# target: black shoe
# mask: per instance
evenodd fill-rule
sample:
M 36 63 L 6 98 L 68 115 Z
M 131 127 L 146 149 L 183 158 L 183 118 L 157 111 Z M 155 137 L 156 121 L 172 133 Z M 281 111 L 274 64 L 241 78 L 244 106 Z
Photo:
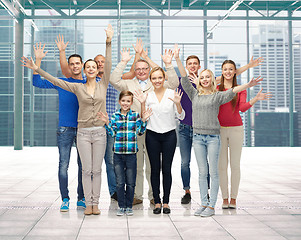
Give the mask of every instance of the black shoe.
M 113 195 L 111 195 L 111 199 L 113 199 L 117 201 L 118 201 L 117 195 L 117 191 L 116 193 L 115 191 Z
M 181 199 L 181 204 L 189 204 L 191 201 L 191 194 L 190 193 L 186 193 Z
M 162 205 L 159 206 L 161 207 L 154 208 L 153 211 L 154 214 L 160 214 L 161 213 Z
M 171 211 L 170 208 L 163 208 L 163 213 L 166 214 L 170 214 Z

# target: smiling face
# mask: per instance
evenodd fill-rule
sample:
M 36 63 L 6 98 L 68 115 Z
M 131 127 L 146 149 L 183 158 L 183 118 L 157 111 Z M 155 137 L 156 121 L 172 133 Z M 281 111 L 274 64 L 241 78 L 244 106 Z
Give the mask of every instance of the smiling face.
M 225 80 L 230 81 L 232 81 L 234 77 L 234 76 L 236 73 L 236 69 L 234 65 L 230 63 L 227 63 L 223 65 L 222 70 L 222 74 Z
M 189 74 L 190 75 L 194 75 L 192 74 L 198 75 L 198 71 L 201 67 L 199 62 L 198 59 L 194 58 L 191 58 L 187 60 L 186 63 L 186 69 L 188 70 Z
M 149 75 L 150 69 L 147 63 L 145 62 L 140 61 L 135 64 L 135 74 L 136 78 L 143 81 L 148 79 Z
M 100 74 L 104 72 L 105 58 L 105 57 L 101 55 L 97 55 L 94 59 L 97 63 L 98 67 L 98 71 Z
M 211 90 L 213 80 L 212 77 L 211 73 L 207 70 L 205 70 L 201 72 L 200 77 L 200 84 L 203 88 L 205 90 Z
M 70 70 L 71 70 L 72 75 L 76 76 L 81 74 L 82 69 L 83 65 L 83 63 L 82 63 L 80 58 L 78 57 L 71 57 L 69 60 L 69 61 L 68 65 Z
M 84 72 L 86 75 L 88 80 L 89 79 L 96 78 L 97 74 L 98 74 L 97 63 L 93 60 L 88 60 L 84 65 Z
M 163 72 L 162 73 L 161 69 L 159 69 L 154 71 L 153 71 L 150 76 L 150 79 L 154 88 L 154 89 L 158 89 L 162 88 L 164 83 L 165 79 Z
M 130 109 L 133 103 L 133 97 L 128 95 L 125 95 L 124 97 L 123 95 L 119 101 L 119 103 L 121 107 L 121 112 L 122 114 L 126 114 Z

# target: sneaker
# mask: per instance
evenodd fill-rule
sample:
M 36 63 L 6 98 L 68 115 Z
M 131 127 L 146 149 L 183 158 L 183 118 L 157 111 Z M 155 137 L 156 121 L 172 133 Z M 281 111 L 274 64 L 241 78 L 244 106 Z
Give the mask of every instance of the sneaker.
M 209 217 L 215 215 L 215 210 L 211 208 L 207 207 L 201 214 L 200 216 L 203 217 Z
M 111 199 L 118 201 L 117 194 L 117 192 L 113 192 L 115 193 L 111 195 Z
M 69 211 L 69 199 L 68 198 L 64 198 L 62 203 L 60 209 L 61 212 L 65 212 Z
M 85 199 L 85 198 L 82 199 L 77 201 L 77 207 L 79 207 L 86 208 Z
M 141 204 L 143 201 L 139 199 L 135 198 L 133 200 L 133 204 L 131 205 Z
M 123 216 L 125 212 L 125 209 L 123 208 L 119 208 L 117 211 L 116 215 L 119 216 Z
M 200 216 L 202 213 L 206 208 L 207 207 L 202 207 L 204 206 L 201 207 L 195 211 L 194 215 L 196 216 Z
M 133 215 L 133 211 L 132 208 L 128 208 L 130 207 L 126 208 L 125 212 L 127 216 L 132 216 Z
M 181 204 L 189 204 L 191 201 L 191 194 L 190 193 L 186 193 L 181 199 Z

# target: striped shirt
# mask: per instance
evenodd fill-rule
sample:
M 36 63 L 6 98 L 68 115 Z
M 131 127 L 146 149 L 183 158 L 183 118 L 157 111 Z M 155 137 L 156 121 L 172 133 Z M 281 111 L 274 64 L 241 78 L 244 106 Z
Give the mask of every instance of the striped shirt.
M 131 110 L 125 115 L 121 114 L 121 111 L 119 110 L 112 115 L 109 125 L 104 125 L 110 135 L 115 138 L 113 149 L 114 153 L 119 154 L 132 154 L 138 152 L 137 137 L 138 134 L 141 135 L 145 132 L 146 128 L 147 122 L 143 122 L 137 112 Z

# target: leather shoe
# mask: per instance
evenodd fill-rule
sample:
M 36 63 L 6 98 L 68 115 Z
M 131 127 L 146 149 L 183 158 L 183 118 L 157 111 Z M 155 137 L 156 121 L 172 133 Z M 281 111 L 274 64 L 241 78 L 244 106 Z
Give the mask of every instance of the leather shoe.
M 162 207 L 153 209 L 153 214 L 160 214 L 161 212 L 161 208 Z
M 134 198 L 133 201 L 132 205 L 134 205 L 141 204 L 143 201 L 137 198 Z
M 164 208 L 163 209 L 163 213 L 166 214 L 170 214 L 171 211 L 170 208 L 166 207 Z

